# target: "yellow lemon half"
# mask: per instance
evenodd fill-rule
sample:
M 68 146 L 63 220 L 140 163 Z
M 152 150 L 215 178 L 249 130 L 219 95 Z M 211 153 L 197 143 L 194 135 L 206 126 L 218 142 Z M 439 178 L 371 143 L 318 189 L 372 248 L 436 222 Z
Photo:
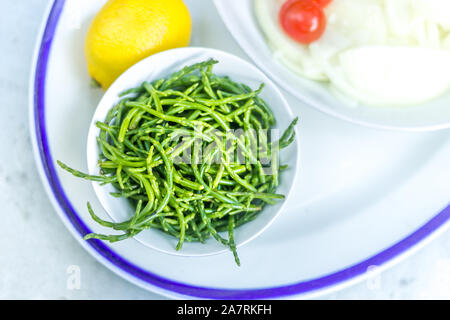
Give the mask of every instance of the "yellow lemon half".
M 90 26 L 85 43 L 85 52 L 90 75 L 105 89 L 109 87 L 119 75 L 135 63 L 152 54 L 173 48 L 187 46 L 189 42 L 191 33 L 191 19 L 187 8 L 182 0 L 109 0 L 98 13 Z

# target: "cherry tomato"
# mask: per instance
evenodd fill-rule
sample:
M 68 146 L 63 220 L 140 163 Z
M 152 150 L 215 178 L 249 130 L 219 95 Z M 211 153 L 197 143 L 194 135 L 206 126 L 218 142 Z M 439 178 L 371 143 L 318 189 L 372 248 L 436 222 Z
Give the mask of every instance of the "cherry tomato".
M 322 8 L 313 0 L 288 0 L 282 7 L 279 13 L 279 20 L 282 27 L 287 34 L 293 39 L 303 44 L 309 44 L 319 39 L 325 31 L 326 23 L 326 17 Z
M 333 1 L 331 0 L 312 0 L 315 2 L 321 7 L 324 8 Z

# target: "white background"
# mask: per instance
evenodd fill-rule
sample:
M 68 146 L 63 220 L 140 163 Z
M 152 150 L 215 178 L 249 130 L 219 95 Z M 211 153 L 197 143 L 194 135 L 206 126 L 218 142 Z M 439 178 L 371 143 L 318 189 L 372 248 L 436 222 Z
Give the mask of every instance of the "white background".
M 0 0 L 3 9 L 0 13 L 0 42 L 1 53 L 0 64 L 0 101 L 1 107 L 0 128 L 0 196 L 2 232 L 0 234 L 0 298 L 9 299 L 157 299 L 164 298 L 143 290 L 123 280 L 105 268 L 86 252 L 81 247 L 65 228 L 48 200 L 40 181 L 34 162 L 28 128 L 28 81 L 34 47 L 40 24 L 47 4 L 47 0 Z M 450 299 L 450 232 L 446 232 L 416 254 L 389 270 L 381 274 L 379 278 L 365 282 L 324 297 L 330 299 L 406 299 L 433 298 Z M 70 289 L 67 285 L 71 266 L 78 266 L 80 271 L 80 289 Z

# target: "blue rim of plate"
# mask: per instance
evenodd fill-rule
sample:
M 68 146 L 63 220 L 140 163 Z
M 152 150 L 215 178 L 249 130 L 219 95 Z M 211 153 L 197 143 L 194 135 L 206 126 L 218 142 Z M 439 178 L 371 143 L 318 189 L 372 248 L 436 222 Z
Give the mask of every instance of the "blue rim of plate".
M 101 241 L 93 239 L 87 241 L 88 245 L 117 269 L 151 287 L 156 287 L 165 291 L 188 297 L 215 299 L 256 299 L 279 298 L 309 293 L 341 284 L 365 274 L 370 266 L 381 266 L 409 250 L 436 231 L 450 220 L 450 204 L 421 227 L 400 241 L 375 255 L 363 261 L 349 267 L 321 277 L 288 285 L 269 288 L 253 289 L 225 289 L 194 286 L 171 280 L 145 270 L 128 261 L 113 251 Z M 47 19 L 43 35 L 40 42 L 34 76 L 33 99 L 33 118 L 40 160 L 43 169 L 51 192 L 68 220 L 81 238 L 91 231 L 82 220 L 71 204 L 60 183 L 49 148 L 45 123 L 45 86 L 49 55 L 58 22 L 65 4 L 65 0 L 54 0 L 52 7 Z

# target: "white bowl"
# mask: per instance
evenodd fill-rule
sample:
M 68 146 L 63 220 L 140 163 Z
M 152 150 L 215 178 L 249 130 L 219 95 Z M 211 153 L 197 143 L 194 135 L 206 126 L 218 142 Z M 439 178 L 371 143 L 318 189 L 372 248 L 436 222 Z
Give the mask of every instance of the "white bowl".
M 450 128 L 450 92 L 436 99 L 420 105 L 407 107 L 377 107 L 365 105 L 355 106 L 350 99 L 346 103 L 343 99 L 339 99 L 329 89 L 326 85 L 304 78 L 296 74 L 274 59 L 273 55 L 267 44 L 263 34 L 254 15 L 253 0 L 230 1 L 214 0 L 216 8 L 228 29 L 241 47 L 266 74 L 288 92 L 306 104 L 329 115 L 357 124 L 382 129 L 416 131 L 429 131 Z
M 99 104 L 93 117 L 90 127 L 87 144 L 87 153 L 88 169 L 90 174 L 98 174 L 99 170 L 97 163 L 100 152 L 96 139 L 100 131 L 94 124 L 98 121 L 104 121 L 107 113 L 120 99 L 118 95 L 125 90 L 139 85 L 144 81 L 151 81 L 168 75 L 187 65 L 213 58 L 220 62 L 214 66 L 214 73 L 221 75 L 228 75 L 233 80 L 247 84 L 253 88 L 257 88 L 262 83 L 266 84 L 260 96 L 271 106 L 277 121 L 276 129 L 284 130 L 294 118 L 293 114 L 284 98 L 273 82 L 254 66 L 242 59 L 225 52 L 213 49 L 188 47 L 165 51 L 146 58 L 130 68 L 115 81 L 104 95 Z M 280 161 L 284 164 L 288 164 L 290 168 L 282 173 L 280 185 L 276 192 L 286 195 L 286 199 L 275 204 L 266 206 L 256 219 L 236 229 L 235 241 L 238 247 L 258 236 L 272 223 L 282 210 L 291 192 L 298 168 L 299 154 L 299 142 L 298 135 L 293 144 L 281 152 Z M 147 246 L 166 253 L 187 256 L 202 256 L 223 252 L 229 249 L 210 238 L 205 244 L 185 242 L 181 251 L 174 250 L 178 240 L 157 230 L 147 229 L 134 238 Z M 94 191 L 102 205 L 113 221 L 119 222 L 129 219 L 134 210 L 127 200 L 113 197 L 109 193 L 115 190 L 112 186 L 100 186 L 98 182 L 93 182 Z

